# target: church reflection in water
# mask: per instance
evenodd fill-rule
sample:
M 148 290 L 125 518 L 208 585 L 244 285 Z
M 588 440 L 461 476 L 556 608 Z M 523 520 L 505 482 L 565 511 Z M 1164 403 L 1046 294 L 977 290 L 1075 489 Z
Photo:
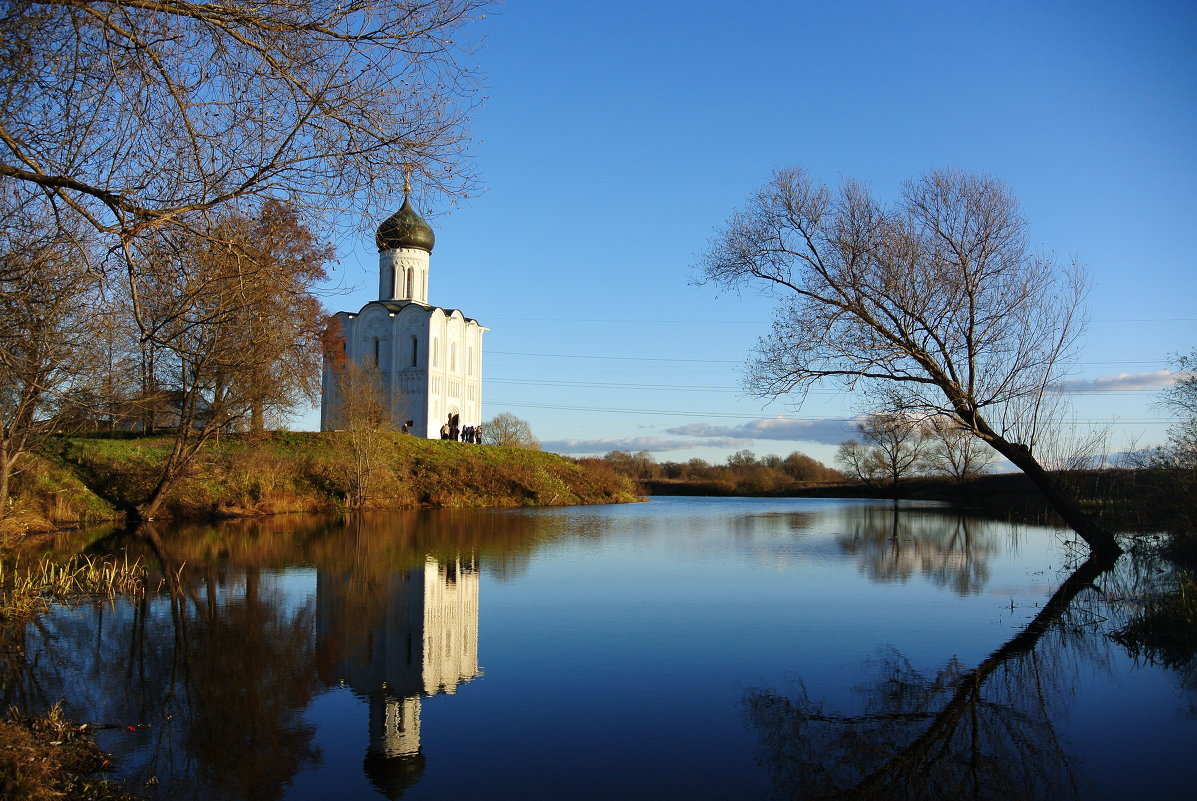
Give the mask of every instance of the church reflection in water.
M 363 765 L 372 783 L 389 798 L 397 798 L 421 777 L 424 765 L 420 739 L 422 697 L 455 692 L 458 685 L 480 675 L 478 663 L 478 622 L 479 570 L 474 557 L 458 557 L 450 561 L 427 556 L 423 567 L 365 578 L 358 574 L 320 570 L 317 579 L 317 647 L 322 678 L 328 685 L 344 684 L 369 701 L 369 746 Z

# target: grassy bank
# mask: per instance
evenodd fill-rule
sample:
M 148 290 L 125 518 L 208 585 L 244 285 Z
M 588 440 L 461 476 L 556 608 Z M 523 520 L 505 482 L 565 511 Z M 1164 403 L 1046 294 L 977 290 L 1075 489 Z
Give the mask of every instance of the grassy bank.
M 343 509 L 358 487 L 365 486 L 362 508 L 471 507 L 545 506 L 637 501 L 634 484 L 601 461 L 576 461 L 541 451 L 425 439 L 383 432 L 370 442 L 369 466 L 363 468 L 343 434 L 281 432 L 256 438 L 224 437 L 204 449 L 181 484 L 167 499 L 163 516 L 174 518 L 230 517 Z M 5 521 L 8 535 L 119 518 L 148 495 L 172 441 L 165 437 L 116 438 L 63 438 L 29 461 L 15 482 L 16 494 Z
M 116 784 L 99 777 L 108 765 L 107 756 L 93 743 L 91 727 L 65 721 L 57 706 L 43 716 L 25 716 L 12 713 L 0 722 L 0 798 L 27 801 L 58 801 L 63 798 L 78 801 L 134 801 L 135 797 Z

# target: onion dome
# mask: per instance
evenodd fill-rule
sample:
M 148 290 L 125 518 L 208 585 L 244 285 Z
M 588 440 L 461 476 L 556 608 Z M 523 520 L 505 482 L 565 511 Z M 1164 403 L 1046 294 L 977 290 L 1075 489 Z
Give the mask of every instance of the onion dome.
M 417 248 L 431 253 L 435 243 L 435 237 L 432 229 L 411 206 L 406 193 L 404 202 L 400 210 L 385 220 L 379 227 L 376 234 L 376 243 L 380 251 L 404 248 Z

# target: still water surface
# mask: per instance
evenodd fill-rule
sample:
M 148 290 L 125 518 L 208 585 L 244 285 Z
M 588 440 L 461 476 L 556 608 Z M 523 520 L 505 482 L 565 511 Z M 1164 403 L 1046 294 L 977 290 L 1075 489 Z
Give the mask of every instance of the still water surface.
M 116 777 L 162 799 L 719 799 L 814 798 L 853 788 L 877 798 L 1187 798 L 1197 776 L 1197 683 L 1192 675 L 1137 662 L 1104 635 L 1124 621 L 1137 569 L 1130 559 L 1077 593 L 1043 631 L 1015 640 L 1083 558 L 1064 532 L 961 517 L 940 509 L 837 500 L 656 498 L 645 504 L 536 510 L 398 512 L 344 520 L 293 517 L 160 531 L 164 556 L 182 578 L 179 593 L 63 610 L 8 636 L 2 700 L 35 709 L 63 697 L 72 718 L 114 724 L 99 739 L 115 755 Z M 154 556 L 142 540 L 113 535 L 85 545 L 89 552 Z

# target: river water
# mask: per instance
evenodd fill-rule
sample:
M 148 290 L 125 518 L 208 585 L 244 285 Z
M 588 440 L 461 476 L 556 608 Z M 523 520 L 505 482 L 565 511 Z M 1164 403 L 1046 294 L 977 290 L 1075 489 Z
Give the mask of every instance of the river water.
M 291 517 L 160 530 L 157 557 L 144 538 L 86 531 L 55 544 L 58 552 L 117 553 L 167 563 L 179 586 L 139 600 L 59 608 L 32 625 L 5 633 L 3 701 L 32 710 L 62 699 L 71 718 L 105 724 L 98 742 L 114 755 L 112 776 L 152 799 L 725 799 L 818 798 L 849 790 L 875 798 L 1189 798 L 1197 772 L 1197 675 L 1135 659 L 1107 636 L 1134 609 L 1127 600 L 1157 568 L 1130 558 L 1044 608 L 1084 558 L 1065 531 L 967 518 L 937 507 L 814 499 L 655 498 L 644 504 L 531 510 L 410 511 L 345 518 Z

